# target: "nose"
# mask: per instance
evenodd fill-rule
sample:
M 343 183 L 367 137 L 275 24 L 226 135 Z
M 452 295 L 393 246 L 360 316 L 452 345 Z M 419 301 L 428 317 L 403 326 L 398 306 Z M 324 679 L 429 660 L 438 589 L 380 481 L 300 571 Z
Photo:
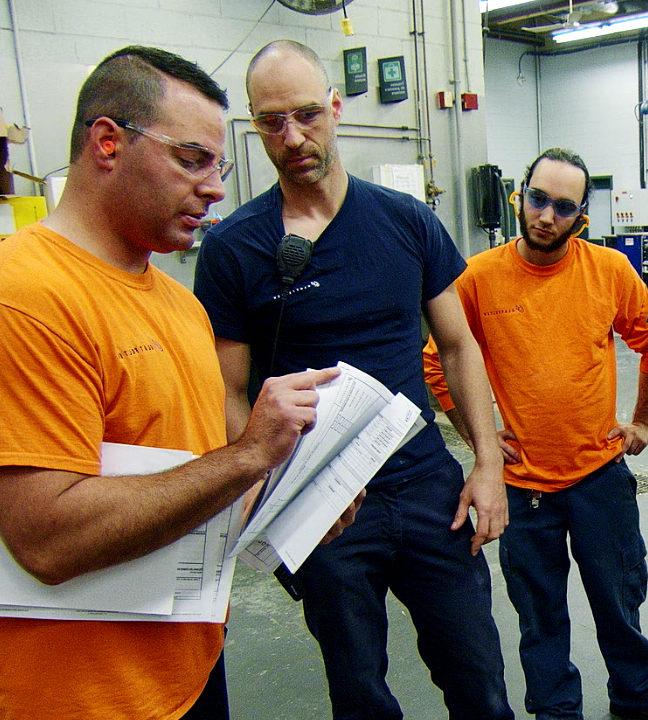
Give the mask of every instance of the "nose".
M 283 141 L 286 146 L 293 148 L 299 147 L 304 141 L 304 136 L 302 131 L 298 124 L 291 118 L 286 118 L 284 128 L 282 132 Z
M 218 202 L 224 199 L 226 194 L 223 181 L 218 170 L 214 170 L 197 184 L 196 189 L 196 194 L 200 197 L 209 199 L 209 202 Z
M 548 203 L 546 207 L 542 210 L 539 217 L 542 222 L 549 223 L 553 223 L 555 220 L 555 212 L 554 207 L 552 203 Z

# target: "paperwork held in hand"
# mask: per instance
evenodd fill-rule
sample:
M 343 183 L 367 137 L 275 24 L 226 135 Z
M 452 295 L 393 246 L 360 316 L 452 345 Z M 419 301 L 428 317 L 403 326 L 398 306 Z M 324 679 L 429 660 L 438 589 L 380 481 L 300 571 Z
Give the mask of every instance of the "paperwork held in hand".
M 291 572 L 296 571 L 351 502 L 391 455 L 425 426 L 420 410 L 402 394 L 394 395 L 376 379 L 345 363 L 339 362 L 341 374 L 330 383 L 318 387 L 317 423 L 311 431 L 302 437 L 290 458 L 271 473 L 255 511 L 236 544 L 232 553 L 251 566 L 266 571 L 272 571 L 283 561 Z
M 235 562 L 228 555 L 240 528 L 241 504 L 237 503 L 175 542 L 140 558 L 80 576 L 56 586 L 45 586 L 20 567 L 0 540 L 0 616 L 35 618 L 90 620 L 128 620 L 174 622 L 225 622 Z M 102 442 L 102 475 L 148 474 L 165 470 L 183 464 L 195 457 L 190 452 Z

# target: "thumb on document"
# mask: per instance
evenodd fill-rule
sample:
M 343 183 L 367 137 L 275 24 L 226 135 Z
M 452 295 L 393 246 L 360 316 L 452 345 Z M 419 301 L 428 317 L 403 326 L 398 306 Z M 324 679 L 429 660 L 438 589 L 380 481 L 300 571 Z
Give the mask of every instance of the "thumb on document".
M 328 368 L 269 378 L 265 381 L 250 416 L 248 424 L 239 442 L 248 446 L 249 451 L 258 455 L 260 466 L 270 469 L 278 465 L 289 456 L 301 434 L 311 429 L 316 423 L 316 408 L 318 400 L 317 385 L 328 382 L 338 376 L 340 372 L 338 368 Z

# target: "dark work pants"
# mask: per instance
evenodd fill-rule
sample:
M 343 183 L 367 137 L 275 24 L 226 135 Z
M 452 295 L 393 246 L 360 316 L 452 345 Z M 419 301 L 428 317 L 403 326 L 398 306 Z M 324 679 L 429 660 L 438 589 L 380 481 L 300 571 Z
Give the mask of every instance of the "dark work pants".
M 510 524 L 500 541 L 500 559 L 510 598 L 518 612 L 521 632 L 520 655 L 526 679 L 526 708 L 540 720 L 567 719 L 582 720 L 582 695 L 580 673 L 570 660 L 570 622 L 567 603 L 567 578 L 570 564 L 567 547 L 568 534 L 572 554 L 577 564 L 596 625 L 598 643 L 609 674 L 608 689 L 610 700 L 629 710 L 648 706 L 648 639 L 641 634 L 638 609 L 646 596 L 647 579 L 644 542 L 640 534 L 635 479 L 625 464 L 610 462 L 578 483 L 560 492 L 542 494 L 538 508 L 531 508 L 527 491 L 508 486 Z
M 225 671 L 224 651 L 220 656 L 210 675 L 203 691 L 189 711 L 183 716 L 182 720 L 229 720 L 228 698 Z
M 463 482 L 461 467 L 452 459 L 431 476 L 409 480 L 394 486 L 370 488 L 354 524 L 331 544 L 318 547 L 298 572 L 305 588 L 304 609 L 307 625 L 319 643 L 326 668 L 334 720 L 400 720 L 403 716 L 398 703 L 386 684 L 387 658 L 387 619 L 385 601 L 388 588 L 408 608 L 418 635 L 418 649 L 434 683 L 442 689 L 451 720 L 508 720 L 514 717 L 507 702 L 498 633 L 491 614 L 491 590 L 489 570 L 482 553 L 473 558 L 470 553 L 470 538 L 474 532 L 469 522 L 458 533 L 450 530 Z

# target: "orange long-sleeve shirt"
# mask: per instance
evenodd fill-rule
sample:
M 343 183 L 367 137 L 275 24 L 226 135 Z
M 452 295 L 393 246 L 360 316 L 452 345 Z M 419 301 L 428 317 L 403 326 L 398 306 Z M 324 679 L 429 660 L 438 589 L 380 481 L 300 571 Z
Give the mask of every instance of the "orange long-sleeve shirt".
M 511 485 L 554 492 L 575 483 L 614 457 L 620 451 L 621 439 L 607 440 L 607 434 L 616 424 L 616 365 L 613 330 L 620 334 L 629 347 L 642 354 L 640 370 L 648 373 L 648 290 L 622 253 L 571 237 L 567 255 L 551 266 L 536 266 L 521 258 L 515 241 L 474 256 L 456 283 L 470 327 L 482 350 L 489 379 L 506 428 L 513 431 L 518 440 L 511 442 L 521 454 L 521 463 L 505 465 L 505 481 Z M 445 410 L 452 407 L 432 338 L 424 350 L 425 379 Z

